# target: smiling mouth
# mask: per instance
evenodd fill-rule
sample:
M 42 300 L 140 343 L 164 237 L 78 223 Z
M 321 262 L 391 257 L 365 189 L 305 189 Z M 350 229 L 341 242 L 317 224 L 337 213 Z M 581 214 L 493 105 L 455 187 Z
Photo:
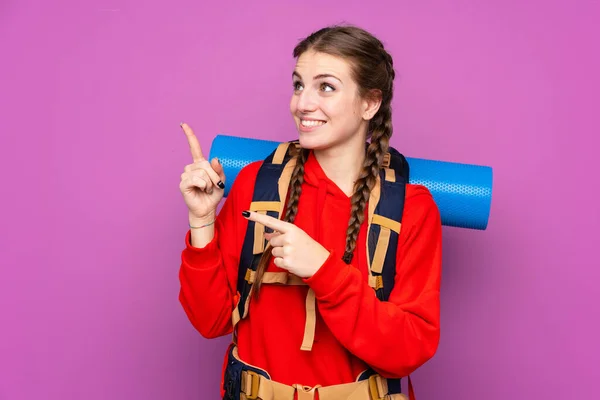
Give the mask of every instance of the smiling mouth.
M 323 125 L 327 122 L 323 121 L 307 120 L 306 120 L 301 120 L 300 122 L 302 126 L 307 127 L 315 127 Z

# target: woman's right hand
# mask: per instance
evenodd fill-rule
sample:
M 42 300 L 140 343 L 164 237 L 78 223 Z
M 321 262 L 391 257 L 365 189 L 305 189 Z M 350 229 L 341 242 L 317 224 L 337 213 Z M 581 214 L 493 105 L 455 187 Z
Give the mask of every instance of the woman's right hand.
M 224 194 L 224 188 L 225 176 L 222 166 L 216 158 L 209 162 L 204 156 L 199 142 L 191 129 L 186 123 L 182 123 L 181 126 L 188 140 L 193 160 L 193 163 L 185 166 L 183 174 L 181 176 L 180 189 L 189 210 L 189 216 L 190 220 L 212 222 L 216 215 L 216 209 Z

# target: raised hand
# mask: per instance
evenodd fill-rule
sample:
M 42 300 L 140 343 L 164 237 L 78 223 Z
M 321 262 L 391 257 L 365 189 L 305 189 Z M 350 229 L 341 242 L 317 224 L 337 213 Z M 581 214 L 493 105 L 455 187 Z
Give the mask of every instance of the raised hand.
M 241 214 L 248 219 L 256 222 L 276 231 L 272 233 L 266 233 L 265 237 L 269 242 L 273 248 L 272 253 L 275 265 L 281 268 L 288 270 L 289 272 L 302 278 L 308 278 L 314 275 L 326 261 L 330 254 L 322 245 L 313 239 L 301 229 L 290 223 L 279 220 L 270 216 L 248 211 L 245 211 Z
M 216 158 L 209 162 L 204 156 L 199 142 L 192 130 L 186 123 L 182 123 L 181 126 L 188 140 L 192 156 L 193 163 L 185 166 L 184 171 L 181 176 L 180 189 L 186 204 L 189 210 L 190 218 L 199 221 L 207 221 L 214 218 L 216 214 L 216 209 L 224 194 L 224 187 L 225 177 L 222 166 Z

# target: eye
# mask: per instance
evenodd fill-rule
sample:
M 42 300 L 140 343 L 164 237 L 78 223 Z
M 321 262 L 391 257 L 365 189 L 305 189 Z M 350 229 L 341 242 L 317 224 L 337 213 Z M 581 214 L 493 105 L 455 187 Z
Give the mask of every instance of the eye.
M 293 85 L 294 91 L 297 91 L 302 90 L 303 87 L 301 82 L 300 81 L 296 81 L 292 83 L 294 84 Z
M 322 83 L 321 86 L 321 90 L 325 91 L 326 92 L 332 92 L 336 90 L 333 86 L 327 83 Z

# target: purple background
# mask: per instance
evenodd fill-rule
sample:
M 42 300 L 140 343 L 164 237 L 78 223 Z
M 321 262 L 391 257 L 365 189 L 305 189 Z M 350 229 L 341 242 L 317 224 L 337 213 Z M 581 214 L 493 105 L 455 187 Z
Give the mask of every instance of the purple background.
M 600 375 L 598 260 L 591 252 L 598 244 L 598 176 L 589 166 L 598 143 L 600 6 L 594 1 L 317 1 L 288 2 L 28 1 L 4 0 L 0 5 L 0 168 L 2 187 L 0 273 L 0 400 L 43 399 L 217 399 L 222 357 L 228 338 L 206 341 L 192 328 L 178 302 L 178 270 L 188 216 L 178 188 L 180 172 L 191 159 L 179 121 L 191 123 L 207 153 L 216 133 L 285 140 L 296 135 L 287 106 L 291 93 L 292 49 L 299 38 L 324 25 L 345 21 L 370 29 L 388 45 L 398 72 L 394 105 L 395 135 L 391 143 L 409 156 L 493 166 L 494 196 L 488 231 L 445 228 L 441 342 L 437 355 L 413 375 L 418 399 L 595 399 Z

